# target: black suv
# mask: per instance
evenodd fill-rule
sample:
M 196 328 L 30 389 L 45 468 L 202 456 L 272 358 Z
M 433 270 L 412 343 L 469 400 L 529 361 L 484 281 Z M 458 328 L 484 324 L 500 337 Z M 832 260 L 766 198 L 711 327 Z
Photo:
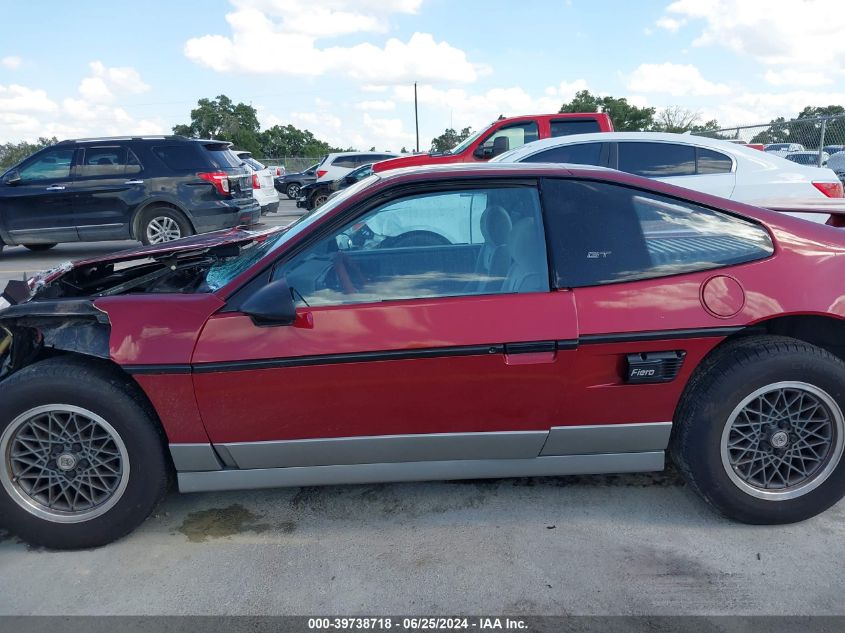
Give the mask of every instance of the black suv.
M 179 136 L 162 137 L 108 138 L 63 141 L 39 151 L 8 170 L 0 178 L 0 250 L 6 245 L 23 245 L 33 250 L 46 250 L 60 242 L 115 240 L 133 238 L 147 244 L 161 243 L 196 233 L 256 223 L 260 216 L 260 208 L 253 196 L 251 177 L 226 141 L 189 139 Z

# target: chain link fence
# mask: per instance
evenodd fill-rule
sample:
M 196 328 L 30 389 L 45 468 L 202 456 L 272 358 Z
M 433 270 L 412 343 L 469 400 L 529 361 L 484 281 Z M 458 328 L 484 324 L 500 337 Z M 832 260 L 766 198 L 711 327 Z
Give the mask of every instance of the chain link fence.
M 790 160 L 807 165 L 825 166 L 830 156 L 836 153 L 845 151 L 845 115 L 795 119 L 788 121 L 777 121 L 765 124 L 743 126 L 695 133 L 703 136 L 766 146 L 775 145 L 769 149 L 785 157 L 795 154 Z M 795 152 L 807 152 L 801 156 Z
M 284 156 L 282 157 L 269 157 L 255 158 L 260 162 L 268 166 L 283 166 L 287 173 L 301 172 L 317 163 L 321 160 L 322 156 Z

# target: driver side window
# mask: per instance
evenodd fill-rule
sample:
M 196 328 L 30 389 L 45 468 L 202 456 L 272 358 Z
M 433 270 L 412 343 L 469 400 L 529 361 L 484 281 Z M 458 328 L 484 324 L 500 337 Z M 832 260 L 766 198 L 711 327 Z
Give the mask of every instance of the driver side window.
M 417 194 L 393 200 L 367 212 L 299 254 L 276 270 L 274 278 L 285 277 L 299 303 L 310 305 L 332 305 L 482 294 L 548 291 L 549 281 L 538 194 L 535 187 L 503 187 Z
M 76 150 L 72 148 L 56 148 L 45 152 L 19 170 L 22 183 L 27 184 L 48 181 L 64 180 L 70 178 L 74 155 Z

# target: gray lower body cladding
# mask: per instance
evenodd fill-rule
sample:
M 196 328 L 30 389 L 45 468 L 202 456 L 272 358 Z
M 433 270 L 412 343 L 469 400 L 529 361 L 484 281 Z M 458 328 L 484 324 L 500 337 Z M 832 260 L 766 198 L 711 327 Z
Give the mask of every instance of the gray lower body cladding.
M 170 448 L 178 473 L 179 488 L 184 492 L 360 483 L 613 473 L 663 470 L 665 450 L 671 430 L 671 423 L 648 423 L 554 427 L 547 431 L 434 434 L 333 438 L 262 442 L 212 444 L 171 444 Z

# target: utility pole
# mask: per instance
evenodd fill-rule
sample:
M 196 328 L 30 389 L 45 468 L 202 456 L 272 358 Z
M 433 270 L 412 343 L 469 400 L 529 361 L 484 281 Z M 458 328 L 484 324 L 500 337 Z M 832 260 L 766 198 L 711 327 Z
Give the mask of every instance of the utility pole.
M 417 89 L 417 81 L 414 84 L 414 96 L 415 118 L 416 140 L 416 152 L 419 153 L 419 125 L 418 112 Z

